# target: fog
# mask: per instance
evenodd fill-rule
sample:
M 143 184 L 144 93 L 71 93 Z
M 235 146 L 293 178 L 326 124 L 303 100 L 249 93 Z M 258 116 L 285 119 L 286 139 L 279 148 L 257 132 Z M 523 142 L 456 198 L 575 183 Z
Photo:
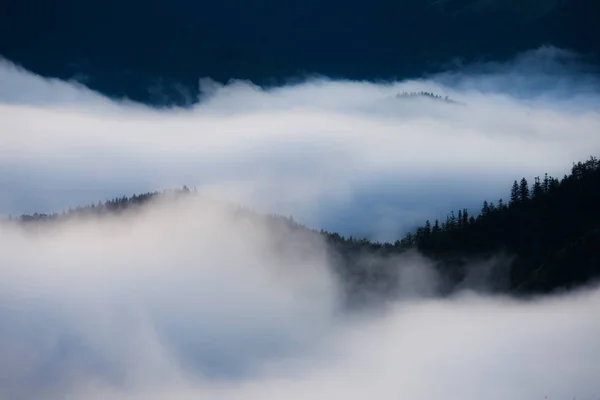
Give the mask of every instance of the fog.
M 584 160 L 600 148 L 599 80 L 583 58 L 555 48 L 544 48 L 524 54 L 509 63 L 458 66 L 448 72 L 413 81 L 370 83 L 313 78 L 265 90 L 241 80 L 222 85 L 205 78 L 199 82 L 199 102 L 190 109 L 153 109 L 126 101 L 112 101 L 77 84 L 38 77 L 7 62 L 0 64 L 0 190 L 0 208 L 4 215 L 56 211 L 121 195 L 189 185 L 262 211 L 290 215 L 310 226 L 392 241 L 426 219 L 445 218 L 449 210 L 468 207 L 472 213 L 479 210 L 483 201 L 506 200 L 513 179 L 549 174 L 562 177 L 574 161 Z M 465 103 L 466 107 L 422 98 L 408 100 L 395 98 L 398 92 L 429 91 Z
M 568 295 L 523 301 L 462 291 L 452 297 L 442 299 L 426 295 L 439 278 L 424 258 L 409 256 L 395 258 L 403 282 L 398 299 L 376 309 L 351 312 L 342 307 L 342 294 L 324 242 L 312 233 L 266 224 L 262 219 L 235 212 L 232 208 L 194 196 L 176 201 L 164 200 L 126 216 L 91 217 L 22 228 L 16 224 L 3 224 L 0 229 L 0 354 L 0 398 L 93 399 L 214 399 L 344 398 L 497 399 L 597 399 L 600 388 L 596 373 L 600 367 L 600 318 L 596 311 L 600 304 L 600 291 L 592 288 Z
M 0 399 L 281 399 L 381 398 L 422 399 L 598 399 L 600 360 L 600 290 L 592 286 L 573 293 L 523 301 L 463 289 L 448 299 L 434 296 L 440 279 L 425 258 L 412 254 L 391 260 L 401 272 L 398 297 L 374 310 L 348 312 L 326 243 L 315 233 L 267 224 L 264 220 L 238 213 L 220 200 L 230 201 L 263 212 L 284 214 L 312 227 L 393 240 L 426 219 L 444 218 L 451 209 L 467 207 L 477 212 L 483 200 L 506 199 L 512 180 L 549 173 L 560 178 L 572 165 L 600 150 L 600 85 L 595 71 L 576 55 L 550 47 L 528 52 L 505 64 L 454 65 L 448 72 L 410 81 L 372 83 L 312 78 L 267 90 L 239 80 L 223 84 L 200 79 L 198 101 L 193 107 L 156 109 L 124 100 L 108 99 L 76 83 L 42 78 L 5 61 L 0 64 L 0 213 L 5 219 L 11 214 L 59 211 L 109 198 L 172 187 L 196 186 L 200 196 L 177 201 L 159 200 L 143 210 L 118 217 L 91 218 L 22 227 L 6 221 L 0 224 Z M 464 106 L 425 98 L 397 99 L 397 93 L 423 90 L 452 98 Z
M 290 230 L 270 231 L 256 218 L 239 216 L 223 207 L 201 200 L 172 202 L 165 200 L 140 215 L 73 221 L 42 227 L 38 230 L 23 230 L 10 224 L 4 226 L 1 235 L 3 247 L 0 263 L 3 332 L 0 341 L 5 391 L 17 384 L 16 390 L 63 383 L 80 385 L 78 378 L 71 382 L 71 374 L 81 374 L 85 378 L 102 378 L 113 384 L 127 384 L 138 379 L 158 381 L 179 375 L 179 368 L 211 377 L 236 377 L 269 356 L 280 356 L 303 347 L 320 336 L 331 322 L 336 305 L 336 283 L 328 270 L 323 245 L 312 237 L 293 236 Z M 293 252 L 276 245 L 283 240 L 299 246 Z

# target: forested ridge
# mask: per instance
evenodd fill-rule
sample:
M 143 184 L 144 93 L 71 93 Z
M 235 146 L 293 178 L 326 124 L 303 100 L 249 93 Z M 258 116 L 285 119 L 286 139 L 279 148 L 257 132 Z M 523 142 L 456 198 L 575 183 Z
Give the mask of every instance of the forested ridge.
M 352 301 L 361 301 L 390 296 L 398 288 L 399 256 L 410 256 L 416 250 L 429 258 L 445 279 L 440 291 L 447 292 L 463 285 L 476 268 L 489 268 L 485 281 L 486 288 L 522 295 L 545 293 L 571 288 L 590 283 L 600 275 L 600 162 L 593 156 L 588 161 L 573 163 L 572 172 L 560 179 L 551 176 L 535 177 L 532 184 L 525 177 L 513 182 L 508 200 L 484 201 L 481 210 L 474 211 L 466 209 L 451 212 L 444 221 L 426 221 L 424 225 L 394 243 L 383 243 L 351 237 L 345 237 L 336 233 L 312 230 L 297 223 L 291 218 L 274 215 L 262 215 L 240 206 L 231 206 L 240 215 L 265 221 L 274 229 L 284 226 L 304 234 L 324 236 L 329 246 L 332 263 L 345 284 Z M 22 215 L 12 222 L 27 225 L 89 216 L 117 215 L 149 204 L 149 200 L 167 196 L 177 197 L 193 195 L 195 191 L 184 187 L 180 189 L 122 197 L 53 214 Z M 279 243 L 284 247 L 290 243 Z
M 484 256 L 502 252 L 516 257 L 511 264 L 508 287 L 516 292 L 545 292 L 586 283 L 589 279 L 600 275 L 600 164 L 597 158 L 592 157 L 587 161 L 574 164 L 571 173 L 560 179 L 549 176 L 535 177 L 532 185 L 524 178 L 513 182 L 509 200 L 484 201 L 481 210 L 476 216 L 470 215 L 467 209 L 452 212 L 444 222 L 428 221 L 414 233 L 401 240 L 404 245 L 416 247 L 425 254 L 448 264 L 456 254 L 463 257 Z

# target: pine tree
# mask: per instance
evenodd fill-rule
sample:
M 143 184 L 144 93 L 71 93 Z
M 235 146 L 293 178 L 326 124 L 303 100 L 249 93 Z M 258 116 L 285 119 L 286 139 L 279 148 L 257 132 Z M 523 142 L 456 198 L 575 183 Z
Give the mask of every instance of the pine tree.
M 435 235 L 439 234 L 441 230 L 440 227 L 438 219 L 436 219 L 434 223 L 434 225 L 432 229 L 432 234 Z
M 498 202 L 498 210 L 502 211 L 505 207 L 503 200 L 504 199 L 499 199 Z
M 535 198 L 540 198 L 543 193 L 544 193 L 544 190 L 539 177 L 535 177 L 535 180 L 532 189 L 532 198 L 537 199 Z
M 452 229 L 456 228 L 456 217 L 454 213 L 454 211 L 452 211 L 450 217 L 449 224 L 449 228 Z
M 527 180 L 523 177 L 520 183 L 519 188 L 519 194 L 520 200 L 523 204 L 524 203 L 530 198 L 530 193 L 529 186 Z
M 519 185 L 516 179 L 513 183 L 511 190 L 510 201 L 509 205 L 513 205 L 519 202 L 520 198 L 520 194 Z
M 484 216 L 485 216 L 489 213 L 490 209 L 487 201 L 484 201 L 483 204 L 481 211 L 481 215 Z

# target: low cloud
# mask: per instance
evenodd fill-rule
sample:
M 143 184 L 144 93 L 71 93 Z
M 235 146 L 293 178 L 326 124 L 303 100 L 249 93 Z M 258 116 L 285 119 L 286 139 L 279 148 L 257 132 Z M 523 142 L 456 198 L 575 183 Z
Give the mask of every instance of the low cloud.
M 449 209 L 467 207 L 476 212 L 483 198 L 494 201 L 507 196 L 511 180 L 548 173 L 562 177 L 573 161 L 585 159 L 600 149 L 597 77 L 579 58 L 552 47 L 524 54 L 511 63 L 468 66 L 418 81 L 375 83 L 315 79 L 270 89 L 261 89 L 248 82 L 234 81 L 224 85 L 202 79 L 200 102 L 191 109 L 153 110 L 137 104 L 112 101 L 75 84 L 37 77 L 6 62 L 0 66 L 1 117 L 0 166 L 2 170 L 0 207 L 5 213 L 48 212 L 121 195 L 188 184 L 264 211 L 288 214 L 311 226 L 392 240 L 427 218 L 444 218 Z M 468 104 L 464 107 L 424 98 L 397 99 L 397 93 L 425 90 Z
M 522 301 L 483 294 L 481 283 L 489 280 L 490 265 L 472 264 L 464 289 L 449 299 L 436 296 L 443 282 L 426 259 L 414 254 L 386 260 L 398 269 L 399 295 L 376 311 L 350 312 L 344 307 L 343 284 L 336 275 L 331 251 L 317 234 L 265 222 L 212 201 L 161 202 L 126 216 L 17 227 L 14 223 L 0 223 L 0 398 L 180 399 L 381 398 L 457 399 L 597 399 L 600 395 L 599 290 L 591 287 L 574 294 Z M 111 100 L 74 83 L 43 79 L 3 61 L 0 72 L 0 213 L 51 212 L 120 195 L 184 185 L 197 186 L 202 198 L 226 199 L 262 211 L 289 215 L 310 226 L 392 240 L 427 218 L 444 217 L 449 209 L 466 206 L 477 210 L 480 200 L 506 198 L 511 180 L 547 173 L 558 176 L 569 171 L 572 161 L 584 159 L 600 149 L 597 85 L 595 74 L 572 54 L 549 48 L 525 54 L 512 63 L 469 66 L 417 81 L 374 83 L 314 79 L 267 90 L 239 80 L 222 85 L 203 79 L 201 101 L 190 109 L 153 109 L 129 102 Z M 465 103 L 466 107 L 424 97 L 396 98 L 399 92 L 429 91 Z
M 140 214 L 111 218 L 63 222 L 22 229 L 11 224 L 3 226 L 0 236 L 7 249 L 0 255 L 3 330 L 0 340 L 3 356 L 0 368 L 5 371 L 4 394 L 30 387 L 48 390 L 61 383 L 79 384 L 78 373 L 83 378 L 100 378 L 114 385 L 137 382 L 137 374 L 144 380 L 156 372 L 158 380 L 184 373 L 229 378 L 249 374 L 249 368 L 265 359 L 301 349 L 323 333 L 337 307 L 337 284 L 327 266 L 324 243 L 307 233 L 295 233 L 284 226 L 273 232 L 258 218 L 229 210 L 206 201 L 188 200 L 175 203 L 159 204 Z
M 262 219 L 196 197 L 176 202 L 160 202 L 132 215 L 51 223 L 24 228 L 4 223 L 0 228 L 0 305 L 0 377 L 0 398 L 180 399 L 193 398 L 223 399 L 336 398 L 361 399 L 372 395 L 380 398 L 463 399 L 566 399 L 596 399 L 600 390 L 596 375 L 600 364 L 600 319 L 595 311 L 600 305 L 600 291 L 593 287 L 574 294 L 522 301 L 464 291 L 444 300 L 434 295 L 439 278 L 422 257 L 411 255 L 391 259 L 400 272 L 400 297 L 373 311 L 347 312 L 341 302 L 340 284 L 333 272 L 327 247 L 316 234 L 266 222 Z

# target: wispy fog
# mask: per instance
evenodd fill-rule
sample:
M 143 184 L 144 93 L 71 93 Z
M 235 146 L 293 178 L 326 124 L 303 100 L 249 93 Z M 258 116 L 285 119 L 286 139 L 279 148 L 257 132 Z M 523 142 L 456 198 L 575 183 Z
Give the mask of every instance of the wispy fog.
M 200 102 L 191 109 L 152 110 L 137 104 L 112 101 L 75 84 L 37 77 L 6 62 L 0 65 L 0 169 L 0 210 L 5 214 L 49 212 L 135 192 L 154 190 L 186 184 L 264 211 L 293 215 L 302 223 L 350 234 L 392 239 L 426 219 L 444 218 L 450 209 L 467 207 L 478 212 L 482 200 L 506 199 L 512 181 L 523 176 L 530 178 L 547 172 L 560 177 L 569 170 L 572 162 L 587 158 L 600 148 L 599 80 L 579 57 L 557 49 L 544 48 L 523 55 L 508 64 L 469 65 L 419 81 L 376 83 L 328 80 L 321 77 L 264 91 L 248 82 L 233 81 L 223 86 L 207 79 L 199 80 Z M 462 106 L 423 98 L 397 99 L 398 92 L 429 91 L 466 104 Z
M 403 256 L 395 260 L 404 282 L 404 296 L 378 311 L 349 313 L 340 305 L 341 294 L 323 242 L 309 232 L 268 225 L 259 219 L 195 198 L 152 205 L 144 211 L 121 217 L 64 222 L 27 229 L 5 224 L 0 229 L 0 354 L 0 398 L 91 399 L 286 399 L 366 398 L 481 399 L 596 399 L 600 390 L 597 374 L 600 364 L 600 315 L 600 291 L 594 289 L 567 296 L 522 302 L 464 292 L 443 300 L 426 295 L 438 278 L 424 259 Z
M 423 258 L 414 254 L 392 260 L 400 271 L 400 297 L 376 312 L 347 312 L 328 246 L 314 233 L 273 224 L 206 199 L 225 199 L 265 212 L 285 214 L 313 227 L 394 240 L 424 219 L 444 218 L 452 207 L 479 209 L 481 201 L 506 198 L 513 179 L 549 173 L 561 177 L 576 162 L 600 151 L 599 81 L 582 59 L 552 47 L 526 53 L 510 63 L 463 66 L 423 80 L 375 83 L 314 79 L 265 90 L 239 80 L 222 85 L 205 78 L 199 82 L 199 102 L 191 109 L 155 109 L 125 101 L 110 100 L 79 85 L 38 77 L 5 61 L 0 64 L 0 215 L 51 212 L 118 196 L 185 185 L 198 187 L 199 197 L 160 202 L 124 216 L 19 226 L 13 222 L 0 223 L 0 399 L 368 399 L 477 400 L 600 399 L 600 292 L 597 288 L 525 302 L 463 290 L 449 299 L 432 296 L 440 279 Z M 399 92 L 429 91 L 464 104 L 419 97 L 397 98 Z

